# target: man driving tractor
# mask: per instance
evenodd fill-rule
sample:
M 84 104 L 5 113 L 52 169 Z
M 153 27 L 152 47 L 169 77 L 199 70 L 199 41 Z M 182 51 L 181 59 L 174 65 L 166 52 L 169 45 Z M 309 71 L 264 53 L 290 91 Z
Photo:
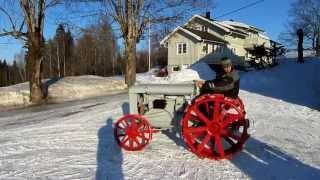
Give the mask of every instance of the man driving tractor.
M 217 93 L 224 94 L 224 96 L 232 98 L 238 98 L 240 79 L 238 73 L 234 69 L 232 63 L 230 59 L 226 57 L 224 57 L 220 60 L 220 64 L 222 69 L 222 73 L 217 75 L 216 79 L 204 81 L 196 81 L 196 86 L 200 88 L 201 92 L 201 94 L 208 93 Z

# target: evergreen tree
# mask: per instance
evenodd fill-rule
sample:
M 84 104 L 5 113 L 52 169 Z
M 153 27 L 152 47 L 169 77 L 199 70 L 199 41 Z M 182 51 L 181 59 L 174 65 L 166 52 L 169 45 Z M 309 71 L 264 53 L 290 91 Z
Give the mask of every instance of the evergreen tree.
M 8 70 L 8 66 L 6 61 L 5 58 L 2 64 L 2 70 L 3 74 L 2 72 L 3 78 L 3 82 L 2 86 L 7 86 L 9 84 L 8 81 L 8 75 L 9 77 L 8 72 L 9 74 Z
M 3 63 L 1 59 L 0 60 L 0 87 L 2 87 L 4 83 L 3 82 Z
M 70 76 L 74 75 L 74 67 L 73 69 L 74 61 L 74 40 L 71 33 L 69 29 L 68 30 L 66 34 L 65 50 L 66 54 L 66 68 L 67 70 L 66 75 L 70 75 Z

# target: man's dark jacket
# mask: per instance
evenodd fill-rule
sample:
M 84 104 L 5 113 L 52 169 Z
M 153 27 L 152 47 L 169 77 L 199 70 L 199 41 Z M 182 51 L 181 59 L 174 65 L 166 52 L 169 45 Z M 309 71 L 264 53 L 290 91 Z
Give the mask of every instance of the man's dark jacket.
M 234 70 L 233 69 L 230 73 L 226 73 L 221 75 L 219 75 L 213 80 L 211 80 L 205 81 L 205 83 L 201 89 L 201 94 L 208 93 L 219 93 L 223 94 L 228 97 L 234 98 L 238 98 L 240 79 L 238 73 Z

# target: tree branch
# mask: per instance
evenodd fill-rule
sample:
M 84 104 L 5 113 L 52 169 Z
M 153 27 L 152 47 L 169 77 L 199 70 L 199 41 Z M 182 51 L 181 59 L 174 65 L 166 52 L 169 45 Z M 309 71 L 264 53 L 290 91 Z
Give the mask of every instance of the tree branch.
M 39 33 L 43 34 L 44 20 L 45 13 L 44 15 L 45 8 L 45 0 L 39 0 L 39 2 L 38 6 L 39 10 L 37 20 L 38 18 L 38 23 L 37 27 L 42 31 Z
M 47 5 L 45 5 L 44 9 L 45 9 L 55 6 L 59 4 L 62 4 L 61 0 L 54 0 L 50 1 Z
M 4 9 L 1 7 L 0 6 L 0 11 L 1 11 L 8 17 L 12 27 L 12 29 L 16 30 L 15 29 L 15 24 L 12 18 L 8 12 Z
M 20 39 L 26 41 L 27 39 L 27 33 L 25 33 L 17 31 L 10 31 L 2 30 L 5 32 L 1 33 L 0 32 L 0 37 L 9 36 L 11 36 L 17 39 Z

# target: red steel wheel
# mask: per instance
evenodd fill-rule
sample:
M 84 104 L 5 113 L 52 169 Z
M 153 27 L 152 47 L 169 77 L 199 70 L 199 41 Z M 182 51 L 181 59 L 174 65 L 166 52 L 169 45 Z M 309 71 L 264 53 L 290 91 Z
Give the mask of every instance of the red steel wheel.
M 206 94 L 195 99 L 187 108 L 182 121 L 182 134 L 185 142 L 191 151 L 200 157 L 214 159 L 227 159 L 229 158 L 238 151 L 241 150 L 243 145 L 249 136 L 247 132 L 248 124 L 244 117 L 245 110 L 239 105 L 235 105 L 238 100 L 227 98 L 220 94 Z
M 142 116 L 140 115 L 130 114 L 124 116 L 117 121 L 114 125 L 114 135 L 116 140 L 120 147 L 121 147 L 126 150 L 131 151 L 137 151 L 141 150 L 151 141 L 152 137 L 152 129 L 148 121 Z

